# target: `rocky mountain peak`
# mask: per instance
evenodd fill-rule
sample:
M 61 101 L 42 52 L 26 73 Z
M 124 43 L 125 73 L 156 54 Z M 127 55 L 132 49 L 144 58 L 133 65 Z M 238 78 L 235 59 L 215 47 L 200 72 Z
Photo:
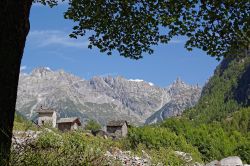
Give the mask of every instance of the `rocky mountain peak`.
M 124 119 L 136 124 L 143 124 L 145 120 L 165 105 L 170 102 L 182 103 L 178 99 L 180 98 L 196 103 L 191 94 L 200 93 L 188 87 L 191 87 L 180 80 L 176 80 L 169 88 L 161 88 L 156 86 L 149 82 L 139 79 L 129 79 L 119 76 L 114 77 L 110 76 L 104 77 L 96 76 L 89 80 L 84 80 L 81 78 L 61 70 L 59 71 L 53 71 L 48 68 L 44 67 L 34 69 L 32 72 L 24 77 L 20 75 L 18 91 L 18 96 L 16 109 L 28 118 L 35 118 L 35 110 L 39 108 L 42 105 L 47 107 L 56 109 L 62 117 L 75 116 L 80 117 L 82 121 L 89 119 L 94 119 L 103 124 L 112 119 Z
M 196 85 L 191 85 L 187 84 L 183 81 L 179 78 L 181 77 L 177 77 L 177 79 L 170 85 L 165 89 L 172 95 L 181 94 L 186 91 L 195 91 L 193 92 L 197 91 L 200 92 L 201 90 L 201 86 L 200 88 L 198 84 Z
M 44 76 L 49 73 L 54 72 L 48 67 L 37 67 L 39 68 L 35 68 L 31 73 L 32 76 Z
M 200 97 L 202 88 L 197 85 L 195 86 L 186 84 L 186 83 L 179 78 L 177 78 L 170 86 L 166 88 L 166 90 L 170 97 L 170 101 L 168 102 L 152 115 L 146 120 L 146 124 L 150 124 L 154 123 L 159 122 L 167 118 L 174 116 L 180 116 L 186 108 L 189 108 L 194 106 L 198 101 Z
M 173 89 L 186 88 L 191 87 L 191 86 L 187 84 L 183 81 L 182 81 L 180 77 L 176 77 L 178 78 L 167 88 L 169 89 Z

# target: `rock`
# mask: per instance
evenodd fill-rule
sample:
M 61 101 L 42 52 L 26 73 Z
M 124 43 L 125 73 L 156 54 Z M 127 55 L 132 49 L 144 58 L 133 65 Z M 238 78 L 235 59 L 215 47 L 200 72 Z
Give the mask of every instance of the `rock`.
M 151 160 L 151 157 L 143 150 L 142 149 L 142 154 L 145 159 L 147 159 Z
M 15 149 L 19 149 L 19 150 L 24 148 L 26 144 L 27 145 L 31 143 L 36 139 L 37 139 L 37 138 L 41 132 L 42 131 L 36 131 L 29 130 L 25 131 L 13 131 L 12 144 L 14 148 Z
M 109 157 L 113 155 L 108 151 L 106 151 L 105 155 Z
M 206 166 L 250 166 L 250 165 L 246 164 L 243 164 L 241 159 L 237 156 L 231 156 L 226 158 L 225 158 L 220 161 L 216 160 L 213 161 L 205 165 Z
M 196 162 L 194 162 L 192 157 L 191 154 L 179 151 L 175 151 L 175 154 L 180 157 L 180 158 L 186 162 L 186 165 L 191 166 L 203 166 L 203 164 Z
M 124 151 L 124 154 L 130 156 L 131 155 L 131 151 Z
M 135 160 L 139 160 L 141 158 L 138 157 L 134 157 Z
M 90 133 L 86 133 L 84 134 L 88 137 L 94 136 Z
M 122 165 L 125 166 L 150 166 L 151 164 L 150 165 L 150 161 L 149 159 L 141 158 L 137 156 L 133 156 L 130 151 L 121 151 L 121 150 L 117 148 L 113 148 L 111 152 L 109 151 L 106 152 L 105 155 L 106 156 L 111 159 L 112 159 L 116 160 L 121 161 Z M 113 163 L 112 162 L 112 160 L 110 160 L 109 163 Z M 113 164 L 109 164 L 111 165 Z
M 225 158 L 220 161 L 220 166 L 243 166 L 242 160 L 237 156 L 231 156 L 226 158 Z
M 192 156 L 188 153 L 177 151 L 175 151 L 176 155 L 181 157 L 181 158 L 187 162 L 191 162 L 192 160 Z

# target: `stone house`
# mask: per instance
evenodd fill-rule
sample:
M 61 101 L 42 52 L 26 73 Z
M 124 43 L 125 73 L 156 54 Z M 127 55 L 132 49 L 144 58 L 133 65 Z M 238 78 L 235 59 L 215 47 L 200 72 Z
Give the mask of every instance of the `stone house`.
M 64 131 L 76 130 L 81 126 L 81 122 L 80 122 L 79 118 L 75 117 L 70 117 L 72 118 L 60 118 L 57 123 L 57 126 L 59 130 Z
M 126 137 L 128 132 L 128 122 L 124 120 L 115 120 L 117 121 L 113 120 L 115 121 L 109 121 L 106 128 L 107 128 L 107 134 L 108 132 L 111 136 L 118 137 Z
M 38 113 L 38 125 L 41 126 L 46 125 L 44 124 L 51 125 L 52 127 L 56 127 L 57 115 L 57 114 L 55 110 L 51 109 L 44 108 L 41 106 L 39 110 L 35 111 Z

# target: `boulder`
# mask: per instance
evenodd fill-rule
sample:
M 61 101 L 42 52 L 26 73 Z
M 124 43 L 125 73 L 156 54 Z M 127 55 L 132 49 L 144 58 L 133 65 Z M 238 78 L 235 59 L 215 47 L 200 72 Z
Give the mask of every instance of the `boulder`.
M 233 156 L 225 158 L 220 161 L 220 166 L 243 166 L 243 164 L 241 160 L 238 156 Z

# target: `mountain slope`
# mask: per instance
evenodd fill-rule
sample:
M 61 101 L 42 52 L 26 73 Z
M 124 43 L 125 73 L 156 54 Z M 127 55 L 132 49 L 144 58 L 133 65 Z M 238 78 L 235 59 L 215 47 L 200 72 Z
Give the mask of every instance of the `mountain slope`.
M 168 95 L 169 93 L 171 97 L 171 100 L 167 103 L 160 109 L 148 118 L 145 123 L 150 124 L 162 121 L 167 118 L 181 115 L 185 109 L 193 107 L 196 104 L 200 97 L 201 90 L 202 89 L 197 86 L 192 86 L 185 84 L 182 80 L 178 79 L 167 89 Z
M 112 119 L 125 119 L 135 124 L 143 124 L 147 118 L 153 114 L 170 101 L 174 102 L 175 100 L 173 93 L 169 90 L 172 88 L 162 88 L 155 86 L 151 83 L 140 80 L 128 80 L 122 77 L 94 77 L 90 80 L 86 80 L 60 70 L 61 71 L 53 71 L 48 68 L 38 68 L 33 70 L 30 74 L 21 73 L 19 81 L 18 96 L 16 109 L 25 116 L 31 119 L 35 119 L 36 115 L 35 110 L 39 108 L 42 105 L 46 107 L 51 107 L 57 110 L 61 117 L 76 116 L 80 117 L 83 122 L 89 119 L 94 119 L 103 124 Z M 178 91 L 178 87 L 176 87 L 176 91 Z M 191 96 L 187 96 L 188 99 Z M 191 97 L 190 100 L 194 100 Z
M 234 112 L 239 110 L 243 106 L 249 106 L 250 102 L 250 78 L 249 80 L 250 74 L 250 57 L 248 52 L 247 56 L 235 59 L 224 59 L 215 71 L 214 75 L 205 86 L 202 91 L 201 98 L 198 103 L 194 108 L 186 112 L 190 119 L 194 119 L 198 121 L 205 122 L 221 121 L 223 119 L 229 116 Z
M 245 57 L 237 58 L 224 59 L 216 69 L 213 75 L 203 89 L 201 97 L 197 104 L 193 108 L 186 110 L 181 118 L 171 118 L 166 120 L 154 128 L 154 130 L 159 130 L 160 126 L 175 133 L 180 137 L 184 137 L 186 141 L 198 149 L 204 161 L 209 161 L 218 160 L 230 156 L 239 156 L 244 162 L 249 163 L 250 161 L 250 107 L 249 103 L 250 99 L 250 72 L 249 74 L 250 66 L 250 55 L 248 51 Z M 150 137 L 153 141 L 155 136 Z

